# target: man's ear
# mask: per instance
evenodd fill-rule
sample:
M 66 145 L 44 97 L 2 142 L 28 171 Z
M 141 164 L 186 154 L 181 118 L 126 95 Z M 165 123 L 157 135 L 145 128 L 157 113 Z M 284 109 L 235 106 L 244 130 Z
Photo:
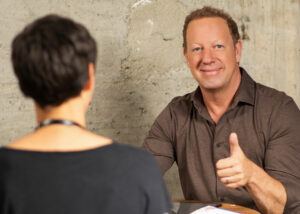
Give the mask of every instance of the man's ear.
M 86 90 L 93 90 L 95 85 L 95 70 L 94 63 L 90 62 L 88 65 L 89 80 L 87 82 L 84 88 Z
M 187 53 L 187 49 L 185 48 L 183 48 L 183 54 L 186 60 L 188 67 L 189 65 L 189 63 Z
M 235 48 L 236 62 L 239 63 L 241 58 L 242 52 L 242 43 L 239 39 L 235 45 Z

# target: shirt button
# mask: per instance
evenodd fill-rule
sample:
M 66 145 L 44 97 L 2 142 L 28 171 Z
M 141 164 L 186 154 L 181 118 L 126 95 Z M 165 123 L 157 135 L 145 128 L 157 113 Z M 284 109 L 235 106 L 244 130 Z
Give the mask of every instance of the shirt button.
M 222 146 L 223 142 L 220 142 L 216 144 L 217 148 L 220 148 Z

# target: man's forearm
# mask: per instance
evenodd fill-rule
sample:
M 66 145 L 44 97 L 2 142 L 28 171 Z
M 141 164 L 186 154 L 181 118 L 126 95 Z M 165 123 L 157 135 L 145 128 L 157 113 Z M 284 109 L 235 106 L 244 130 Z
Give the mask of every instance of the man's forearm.
M 238 139 L 236 133 L 231 133 L 229 138 L 230 148 L 230 155 L 228 158 L 220 159 L 216 164 L 217 174 L 226 187 L 231 188 L 239 188 L 245 186 L 255 202 L 258 208 L 264 213 L 283 213 L 284 209 L 287 199 L 287 195 L 284 186 L 280 182 L 273 178 L 262 169 L 253 162 L 247 158 L 242 150 L 239 145 Z
M 246 186 L 247 190 L 251 195 L 260 211 L 264 213 L 283 213 L 287 198 L 286 192 L 284 186 L 277 180 L 268 175 L 264 170 L 253 163 L 253 175 L 250 180 Z

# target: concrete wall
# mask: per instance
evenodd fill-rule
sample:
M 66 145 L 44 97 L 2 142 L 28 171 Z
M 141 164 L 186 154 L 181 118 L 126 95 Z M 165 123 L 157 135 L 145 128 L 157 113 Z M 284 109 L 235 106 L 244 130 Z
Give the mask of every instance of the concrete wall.
M 172 97 L 182 95 L 195 89 L 197 85 L 185 64 L 181 46 L 182 42 L 181 32 L 185 16 L 193 9 L 206 5 L 210 5 L 224 9 L 232 15 L 239 25 L 243 41 L 243 55 L 241 64 L 250 74 L 257 81 L 286 92 L 300 104 L 300 44 L 299 39 L 300 25 L 299 0 L 183 0 L 62 0 L 36 1 L 32 0 L 0 0 L 0 140 L 0 144 L 4 145 L 32 131 L 36 127 L 32 102 L 22 97 L 13 74 L 10 59 L 10 45 L 13 37 L 18 32 L 28 23 L 40 16 L 50 13 L 55 13 L 70 17 L 86 25 L 98 42 L 99 52 L 96 77 L 96 90 L 93 103 L 87 115 L 88 129 L 121 142 L 139 147 L 155 118 Z M 172 198 L 183 198 L 175 166 L 165 176 Z

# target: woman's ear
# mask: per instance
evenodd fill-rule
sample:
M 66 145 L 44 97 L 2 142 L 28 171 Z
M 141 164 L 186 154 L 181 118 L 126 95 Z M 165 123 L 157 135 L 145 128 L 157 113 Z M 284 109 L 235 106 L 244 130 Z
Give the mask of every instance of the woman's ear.
M 91 63 L 91 61 L 88 65 L 89 79 L 86 84 L 84 88 L 84 90 L 94 90 L 95 84 L 95 70 L 94 63 Z

